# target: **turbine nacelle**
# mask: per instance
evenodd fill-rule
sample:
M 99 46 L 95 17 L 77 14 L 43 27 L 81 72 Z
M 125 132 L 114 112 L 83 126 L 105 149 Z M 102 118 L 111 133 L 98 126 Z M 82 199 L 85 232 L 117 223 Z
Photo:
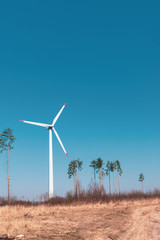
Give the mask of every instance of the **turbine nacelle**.
M 52 126 L 45 127 L 47 128 L 45 129 L 49 130 L 53 128 Z

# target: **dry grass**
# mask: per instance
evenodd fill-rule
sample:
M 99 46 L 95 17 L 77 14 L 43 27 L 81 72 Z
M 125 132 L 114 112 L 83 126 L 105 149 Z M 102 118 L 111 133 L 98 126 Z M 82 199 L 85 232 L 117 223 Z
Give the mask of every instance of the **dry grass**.
M 155 237 L 159 233 L 155 226 L 159 226 L 160 222 L 160 207 L 159 209 L 160 200 L 158 199 L 147 200 L 127 201 L 104 203 L 88 204 L 61 206 L 48 206 L 44 205 L 38 206 L 6 206 L 0 207 L 0 234 L 7 234 L 11 237 L 15 237 L 19 234 L 23 234 L 25 239 L 38 239 L 40 240 L 45 239 L 80 240 L 84 239 L 97 240 L 117 239 L 142 240 L 152 239 L 156 240 L 160 239 Z M 149 231 L 145 233 L 148 229 L 144 228 L 145 224 L 147 228 L 152 227 L 154 231 Z M 138 232 L 139 236 L 135 236 Z

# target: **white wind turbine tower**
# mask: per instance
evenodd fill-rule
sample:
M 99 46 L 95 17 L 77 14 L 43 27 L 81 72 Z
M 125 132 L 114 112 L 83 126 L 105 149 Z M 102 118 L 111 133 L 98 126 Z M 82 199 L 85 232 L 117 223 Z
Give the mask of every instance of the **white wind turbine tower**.
M 67 103 L 65 103 L 58 113 L 54 119 L 52 124 L 51 125 L 47 124 L 40 123 L 27 121 L 19 120 L 22 122 L 35 125 L 39 126 L 46 127 L 47 130 L 49 130 L 49 198 L 52 198 L 54 196 L 53 185 L 53 158 L 52 141 L 52 130 L 53 130 L 61 146 L 67 157 L 68 157 L 68 155 L 58 135 L 58 134 L 55 129 L 54 126 L 59 117 L 63 110 L 66 104 Z

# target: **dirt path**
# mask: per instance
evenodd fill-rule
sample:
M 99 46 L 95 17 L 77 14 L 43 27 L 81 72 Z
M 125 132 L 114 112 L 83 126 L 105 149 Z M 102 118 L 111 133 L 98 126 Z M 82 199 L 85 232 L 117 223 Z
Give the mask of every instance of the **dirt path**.
M 127 226 L 126 233 L 119 239 L 132 240 L 160 240 L 160 205 L 158 204 L 154 205 L 133 207 L 131 218 Z

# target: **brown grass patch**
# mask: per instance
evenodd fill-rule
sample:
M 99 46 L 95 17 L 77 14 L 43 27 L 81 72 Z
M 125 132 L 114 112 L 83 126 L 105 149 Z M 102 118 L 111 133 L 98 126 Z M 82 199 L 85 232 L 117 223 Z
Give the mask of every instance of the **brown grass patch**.
M 158 212 L 160 200 L 158 199 L 147 200 L 127 201 L 89 204 L 58 206 L 49 206 L 45 205 L 35 206 L 6 206 L 0 207 L 0 234 L 7 234 L 11 237 L 15 237 L 20 234 L 25 235 L 24 239 L 52 239 L 73 240 L 80 239 L 78 240 L 88 239 L 92 240 L 121 239 L 146 239 L 144 238 L 137 238 L 136 233 L 139 226 L 135 223 L 139 221 L 139 225 L 144 219 L 147 226 L 148 217 L 158 224 L 160 219 L 157 216 L 156 212 Z M 142 237 L 143 233 L 140 230 L 138 235 Z M 151 237 L 152 233 L 151 231 L 146 237 Z M 144 228 L 141 224 L 141 230 Z M 153 237 L 154 240 L 159 238 Z M 155 237 L 157 233 L 155 229 Z

